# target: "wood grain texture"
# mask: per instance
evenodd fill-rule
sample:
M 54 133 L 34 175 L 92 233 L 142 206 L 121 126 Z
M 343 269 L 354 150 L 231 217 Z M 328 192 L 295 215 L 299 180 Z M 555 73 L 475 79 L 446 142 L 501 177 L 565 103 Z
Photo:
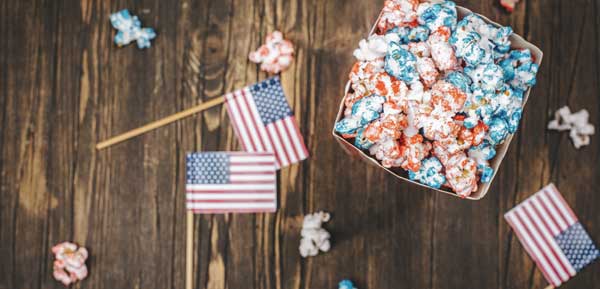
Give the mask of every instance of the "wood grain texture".
M 544 129 L 554 110 L 568 104 L 574 109 L 588 108 L 594 124 L 600 125 L 600 0 L 522 0 L 513 14 L 503 12 L 495 0 L 462 0 L 457 3 L 508 26 L 543 50 L 545 57 L 518 132 L 489 193 L 481 202 L 464 201 L 397 181 L 383 172 L 347 156 L 329 134 L 353 58 L 351 52 L 372 26 L 383 1 L 264 0 L 82 1 L 0 1 L 0 230 L 0 289 L 63 288 L 51 278 L 51 245 L 68 239 L 85 245 L 90 251 L 90 277 L 75 288 L 184 288 L 185 263 L 184 156 L 189 151 L 234 150 L 240 149 L 223 107 L 217 107 L 100 152 L 93 147 L 99 141 L 268 77 L 246 58 L 249 52 L 259 46 L 266 34 L 278 28 L 297 45 L 294 64 L 281 76 L 284 89 L 293 107 L 311 157 L 300 164 L 282 170 L 279 176 L 279 209 L 276 214 L 195 216 L 194 289 L 232 288 L 281 289 L 337 288 L 337 282 L 346 277 L 355 280 L 359 288 L 544 288 L 546 283 L 504 220 L 503 213 L 550 181 L 556 184 L 595 240 L 600 242 L 600 165 L 600 145 L 596 136 L 590 146 L 575 151 L 567 136 Z M 117 49 L 112 42 L 114 31 L 107 20 L 110 13 L 127 7 L 159 33 L 151 48 L 140 52 L 134 45 Z M 327 227 L 333 236 L 332 252 L 303 260 L 297 250 L 303 214 L 318 210 L 330 211 L 334 217 Z M 600 288 L 599 261 L 560 288 Z

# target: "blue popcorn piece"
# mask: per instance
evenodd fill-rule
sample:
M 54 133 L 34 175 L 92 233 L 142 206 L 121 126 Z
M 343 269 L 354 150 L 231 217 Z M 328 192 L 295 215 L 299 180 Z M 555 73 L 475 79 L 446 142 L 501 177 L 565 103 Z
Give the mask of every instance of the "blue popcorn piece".
M 455 54 L 458 58 L 462 58 L 468 66 L 476 66 L 482 63 L 489 62 L 491 58 L 491 54 L 484 49 L 479 46 L 479 42 L 481 41 L 481 36 L 476 32 L 472 31 L 466 33 L 462 35 L 457 32 L 454 33 L 449 40 L 450 44 L 452 44 L 455 49 Z
M 385 101 L 384 97 L 377 95 L 372 95 L 358 100 L 353 105 L 351 109 L 351 115 L 346 117 L 335 124 L 334 129 L 337 132 L 341 134 L 354 134 L 359 128 L 363 127 L 372 121 L 378 118 L 383 108 L 383 104 Z
M 339 282 L 338 287 L 338 289 L 357 289 L 354 286 L 353 282 L 347 279 L 346 279 Z
M 480 181 L 484 183 L 490 182 L 495 170 L 489 166 L 488 160 L 492 159 L 496 155 L 496 151 L 494 148 L 494 146 L 487 141 L 483 141 L 480 145 L 476 146 L 470 148 L 468 152 L 468 156 L 476 161 L 477 165 L 478 172 L 480 173 Z
M 411 83 L 417 80 L 419 76 L 416 67 L 417 58 L 413 54 L 396 42 L 391 42 L 388 46 L 388 53 L 385 58 L 385 64 L 384 68 L 387 73 L 394 77 L 407 83 Z
M 438 189 L 447 181 L 443 173 L 441 172 L 443 167 L 440 161 L 435 157 L 430 157 L 422 161 L 419 171 L 415 172 L 408 170 L 409 178 L 431 187 Z
M 492 94 L 502 87 L 503 83 L 504 75 L 503 69 L 499 66 L 493 63 L 489 63 L 487 64 L 481 64 L 475 67 L 465 67 L 464 72 L 470 77 L 473 82 L 472 87 L 473 90 L 480 88 L 485 94 L 492 93 Z
M 349 116 L 351 117 L 345 117 L 335 124 L 334 129 L 337 132 L 341 134 L 354 134 L 357 130 L 358 128 L 362 127 L 360 123 L 360 119 L 357 117 Z
M 518 128 L 522 114 L 522 110 L 523 109 L 519 108 L 511 112 L 507 119 L 507 125 L 509 133 L 515 133 Z
M 477 167 L 478 171 L 480 174 L 480 181 L 483 183 L 489 183 L 493 177 L 494 171 L 490 166 L 484 165 L 478 165 Z
M 147 48 L 151 46 L 150 40 L 154 39 L 156 35 L 155 31 L 151 28 L 142 28 L 141 23 L 138 17 L 130 14 L 128 10 L 124 9 L 110 15 L 110 20 L 113 27 L 118 30 L 117 34 L 115 36 L 114 41 L 119 47 L 129 44 L 135 40 L 139 49 Z
M 365 125 L 379 117 L 379 115 L 383 108 L 383 103 L 385 102 L 385 98 L 381 96 L 377 95 L 370 95 L 372 96 L 365 97 L 356 101 L 352 107 L 351 114 L 355 116 L 359 117 L 361 125 Z
M 494 44 L 494 59 L 498 59 L 505 55 L 505 54 L 509 52 L 511 43 L 509 38 L 513 31 L 511 27 L 504 27 L 496 28 L 492 25 L 488 23 L 488 27 L 491 27 L 491 29 L 495 29 L 494 37 L 489 40 Z
M 444 26 L 448 27 L 452 30 L 456 29 L 457 22 L 457 18 L 456 4 L 451 1 L 444 1 L 446 2 L 432 4 L 427 2 L 421 3 L 417 10 L 418 17 L 417 19 L 419 24 L 427 26 L 430 31 L 436 31 L 439 27 Z
M 496 145 L 500 144 L 505 140 L 509 133 L 508 127 L 508 123 L 502 118 L 498 117 L 494 117 L 490 122 L 489 126 L 489 130 L 488 134 L 487 139 L 491 144 Z
M 510 84 L 512 88 L 525 91 L 530 87 L 536 84 L 536 77 L 539 67 L 537 64 L 533 63 L 533 59 L 529 49 L 522 50 L 511 50 L 506 59 L 502 60 L 499 64 L 503 70 L 504 80 Z
M 410 41 L 409 37 L 411 30 L 409 27 L 394 27 L 386 32 L 385 37 L 388 44 L 389 46 L 389 43 L 394 42 L 398 43 L 402 45 L 408 44 Z
M 430 34 L 430 30 L 425 26 L 424 25 L 420 25 L 416 27 L 412 29 L 411 29 L 408 35 L 408 40 L 411 42 L 423 42 L 427 40 Z
M 466 93 L 471 93 L 471 89 L 470 87 L 472 83 L 472 81 L 468 76 L 463 73 L 459 71 L 453 71 L 446 75 L 446 81 L 447 81 L 457 87 L 462 91 Z
M 462 58 L 468 66 L 475 66 L 486 63 L 490 63 L 502 57 L 509 51 L 511 43 L 509 37 L 512 33 L 512 28 L 508 27 L 497 27 L 491 24 L 486 23 L 483 19 L 475 14 L 470 14 L 457 23 L 457 27 L 449 40 L 455 49 L 457 57 Z
M 475 86 L 475 88 L 472 93 L 468 94 L 468 97 L 465 103 L 463 110 L 467 115 L 466 119 L 462 122 L 465 127 L 470 129 L 476 126 L 480 120 L 484 122 L 488 126 L 494 114 L 497 110 L 497 103 L 494 99 L 494 94 L 489 94 L 484 93 L 481 89 Z
M 364 136 L 364 131 L 365 131 L 364 127 L 362 127 L 357 130 L 357 135 L 355 139 L 355 146 L 362 150 L 366 150 L 370 148 L 370 147 L 374 145 L 374 143 L 370 141 L 365 137 Z
M 431 31 L 426 26 L 420 25 L 414 28 L 404 27 L 395 27 L 387 31 L 385 35 L 386 40 L 388 43 L 395 42 L 400 44 L 405 45 L 411 42 L 423 42 L 427 40 Z

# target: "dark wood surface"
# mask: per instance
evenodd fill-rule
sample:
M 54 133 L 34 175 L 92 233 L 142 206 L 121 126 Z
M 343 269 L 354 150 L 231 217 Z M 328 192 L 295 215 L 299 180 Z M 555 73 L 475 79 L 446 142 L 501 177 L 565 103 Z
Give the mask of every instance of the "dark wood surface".
M 218 289 L 222 288 L 333 289 L 342 278 L 352 278 L 361 289 L 428 288 L 543 288 L 547 284 L 502 217 L 505 212 L 550 181 L 556 184 L 594 239 L 600 242 L 600 140 L 597 135 L 590 146 L 575 151 L 567 135 L 546 131 L 545 127 L 555 109 L 567 104 L 574 109 L 588 108 L 593 124 L 600 125 L 600 1 L 568 0 L 523 0 L 512 15 L 503 12 L 495 0 L 457 2 L 515 30 L 544 51 L 545 57 L 520 128 L 488 195 L 481 201 L 462 200 L 401 182 L 358 160 L 348 158 L 329 134 L 352 62 L 352 51 L 371 28 L 383 1 L 194 0 L 100 1 L 1 1 L 0 13 L 0 289 L 63 287 L 51 278 L 52 264 L 51 245 L 70 239 L 90 249 L 90 276 L 75 288 L 184 288 L 185 257 L 184 156 L 187 151 L 239 150 L 224 107 L 218 107 L 103 151 L 95 151 L 94 144 L 104 139 L 266 77 L 246 56 L 261 43 L 265 34 L 277 28 L 296 44 L 295 64 L 281 77 L 312 157 L 301 164 L 282 170 L 279 176 L 279 209 L 276 214 L 206 215 L 195 217 L 195 288 Z M 112 42 L 114 31 L 107 20 L 110 13 L 127 7 L 159 33 L 151 48 L 142 52 L 132 45 L 118 49 Z M 327 226 L 334 238 L 331 252 L 304 260 L 297 254 L 302 215 L 317 210 L 331 211 L 333 219 Z M 600 288 L 600 262 L 596 262 L 560 288 Z

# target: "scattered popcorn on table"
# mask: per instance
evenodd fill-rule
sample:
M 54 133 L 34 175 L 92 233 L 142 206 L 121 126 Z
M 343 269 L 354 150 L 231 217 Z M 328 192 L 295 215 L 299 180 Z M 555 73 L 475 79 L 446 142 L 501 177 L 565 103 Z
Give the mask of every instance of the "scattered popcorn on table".
M 320 212 L 306 215 L 303 221 L 303 226 L 301 232 L 302 237 L 300 241 L 299 252 L 302 257 L 315 256 L 321 251 L 324 252 L 328 252 L 330 248 L 330 234 L 326 230 L 322 228 L 322 224 L 329 221 L 330 217 L 329 213 L 324 212 Z
M 127 45 L 135 40 L 139 49 L 148 48 L 151 46 L 150 40 L 154 39 L 156 35 L 155 31 L 151 28 L 142 28 L 141 23 L 137 16 L 131 15 L 127 9 L 125 9 L 110 15 L 110 20 L 113 27 L 118 30 L 118 31 L 114 38 L 114 41 L 119 47 Z
M 570 131 L 569 135 L 576 149 L 590 144 L 590 136 L 595 134 L 595 126 L 589 123 L 589 115 L 588 110 L 584 109 L 572 114 L 568 106 L 565 106 L 556 111 L 554 120 L 550 121 L 547 128 L 551 130 L 563 131 L 568 130 Z
M 340 281 L 338 285 L 338 289 L 358 289 L 354 286 L 353 282 L 347 279 Z
M 516 5 L 520 0 L 500 0 L 501 7 L 502 5 L 508 12 L 512 12 L 514 9 Z
M 511 49 L 510 36 L 513 30 L 509 27 L 498 27 L 487 23 L 479 16 L 471 14 L 459 20 L 454 2 L 433 3 L 408 0 L 387 0 L 375 34 L 362 41 L 354 54 L 357 60 L 349 76 L 351 89 L 345 101 L 345 115 L 335 126 L 335 131 L 345 138 L 354 140 L 355 147 L 367 151 L 385 167 L 398 167 L 406 171 L 409 178 L 434 188 L 449 188 L 461 197 L 467 197 L 477 190 L 479 184 L 491 181 L 494 172 L 489 162 L 496 154 L 495 147 L 501 144 L 517 130 L 521 117 L 525 91 L 535 84 L 538 67 L 528 49 Z
M 260 69 L 266 72 L 276 74 L 288 68 L 292 64 L 294 50 L 292 42 L 289 41 L 283 38 L 283 34 L 279 31 L 274 31 L 266 36 L 265 43 L 255 51 L 249 54 L 249 60 L 253 62 L 261 64 Z
M 87 250 L 83 247 L 78 247 L 76 244 L 68 242 L 63 242 L 53 247 L 52 251 L 55 256 L 55 260 L 53 266 L 53 278 L 67 286 L 79 280 L 82 280 L 86 278 L 88 274 L 87 268 L 85 262 L 88 256 Z

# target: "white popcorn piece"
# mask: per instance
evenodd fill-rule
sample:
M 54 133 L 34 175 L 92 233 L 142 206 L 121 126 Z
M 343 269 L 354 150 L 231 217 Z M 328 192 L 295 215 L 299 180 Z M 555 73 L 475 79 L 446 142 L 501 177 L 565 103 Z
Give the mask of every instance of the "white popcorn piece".
M 364 39 L 359 42 L 359 48 L 356 49 L 353 54 L 359 61 L 372 61 L 385 56 L 387 52 L 387 43 L 385 37 L 380 35 L 371 35 L 368 39 Z
M 330 248 L 330 234 L 326 230 L 322 228 L 322 223 L 330 221 L 330 214 L 322 211 L 321 212 L 305 215 L 303 222 L 303 226 L 301 232 L 301 237 L 299 249 L 300 255 L 305 258 L 309 256 L 316 256 L 320 251 L 324 252 L 328 252 Z
M 575 113 L 571 112 L 568 106 L 565 106 L 556 111 L 554 119 L 548 123 L 548 129 L 552 130 L 563 131 L 570 130 L 569 135 L 576 149 L 590 144 L 590 136 L 595 134 L 595 126 L 589 123 L 589 113 L 585 108 Z
M 88 251 L 83 247 L 78 247 L 76 244 L 68 242 L 63 242 L 53 247 L 52 251 L 55 255 L 55 260 L 53 264 L 53 277 L 58 281 L 62 283 L 66 286 L 68 286 L 76 281 L 86 279 L 88 272 L 85 262 L 88 257 Z

